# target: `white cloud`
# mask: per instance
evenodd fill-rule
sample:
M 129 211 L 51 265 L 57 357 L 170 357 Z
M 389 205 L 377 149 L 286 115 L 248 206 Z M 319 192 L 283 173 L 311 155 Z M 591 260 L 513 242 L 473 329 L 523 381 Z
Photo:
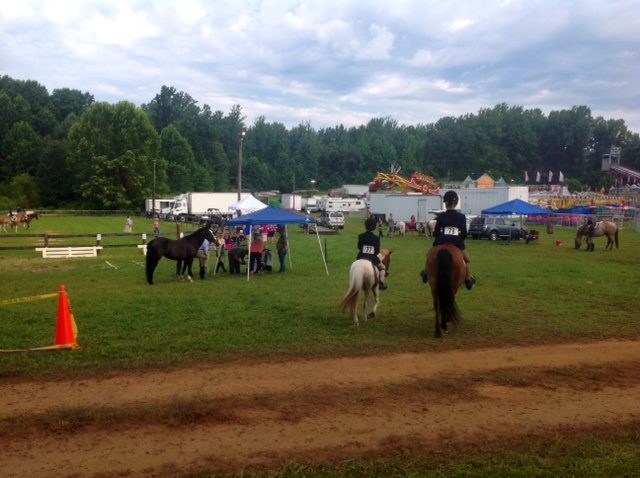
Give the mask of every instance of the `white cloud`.
M 397 115 L 398 122 L 429 123 L 443 116 L 469 113 L 504 102 L 545 111 L 585 104 L 605 117 L 624 118 L 632 129 L 640 132 L 638 79 L 640 75 L 640 37 L 637 26 L 640 19 L 636 0 L 585 1 L 578 4 L 537 0 L 469 1 L 387 0 L 246 0 L 242 1 L 190 0 L 183 2 L 139 0 L 25 0 L 0 2 L 0 50 L 3 74 L 20 79 L 35 79 L 49 88 L 72 87 L 95 94 L 97 100 L 149 102 L 163 85 L 174 86 L 215 109 L 226 111 L 234 104 L 241 104 L 249 121 L 260 115 L 291 126 L 307 120 L 317 127 L 339 124 L 354 125 L 365 123 L 373 116 Z

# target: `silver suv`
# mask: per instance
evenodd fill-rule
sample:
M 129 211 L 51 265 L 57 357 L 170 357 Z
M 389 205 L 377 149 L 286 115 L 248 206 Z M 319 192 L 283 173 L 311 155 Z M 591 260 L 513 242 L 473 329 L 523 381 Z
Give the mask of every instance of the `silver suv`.
M 344 215 L 341 211 L 326 211 L 322 213 L 319 221 L 319 225 L 325 227 L 333 229 L 343 229 L 345 224 Z
M 494 216 L 481 216 L 472 219 L 468 231 L 468 235 L 475 239 L 488 238 L 493 241 L 500 239 L 518 239 L 522 237 L 520 227 L 509 219 L 504 217 Z

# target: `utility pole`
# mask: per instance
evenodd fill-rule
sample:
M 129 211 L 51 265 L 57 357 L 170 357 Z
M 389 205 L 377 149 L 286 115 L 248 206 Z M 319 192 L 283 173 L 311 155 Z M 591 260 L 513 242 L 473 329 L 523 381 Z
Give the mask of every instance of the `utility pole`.
M 243 148 L 243 144 L 245 133 L 245 131 L 241 131 L 239 137 L 240 137 L 239 148 L 238 162 L 237 185 L 237 198 L 239 202 L 241 200 L 242 178 L 242 170 Z

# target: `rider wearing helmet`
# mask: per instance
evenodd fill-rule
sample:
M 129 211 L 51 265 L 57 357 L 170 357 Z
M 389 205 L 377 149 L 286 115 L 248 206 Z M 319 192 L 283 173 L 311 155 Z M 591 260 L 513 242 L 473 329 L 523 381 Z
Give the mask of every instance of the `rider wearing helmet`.
M 443 244 L 452 244 L 458 247 L 462 252 L 466 266 L 466 273 L 465 286 L 470 290 L 476 282 L 476 279 L 471 275 L 469 266 L 470 260 L 466 251 L 464 241 L 467 235 L 466 219 L 465 215 L 455 209 L 459 201 L 457 193 L 451 190 L 446 192 L 443 198 L 443 202 L 445 203 L 446 211 L 437 215 L 435 229 L 433 233 L 435 238 L 433 246 L 437 246 Z
M 383 290 L 387 289 L 387 286 L 384 280 L 386 271 L 384 265 L 381 261 L 378 254 L 380 253 L 380 238 L 372 231 L 376 231 L 377 223 L 375 218 L 371 217 L 365 220 L 365 226 L 366 232 L 362 233 L 358 236 L 358 251 L 357 259 L 365 259 L 370 261 L 377 267 L 380 272 L 380 281 L 379 288 Z

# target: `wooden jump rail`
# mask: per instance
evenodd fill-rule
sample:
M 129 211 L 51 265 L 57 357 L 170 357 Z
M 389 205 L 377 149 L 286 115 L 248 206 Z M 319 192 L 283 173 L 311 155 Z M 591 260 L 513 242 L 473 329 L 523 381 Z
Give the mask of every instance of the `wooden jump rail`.
M 76 258 L 97 257 L 98 251 L 104 249 L 100 246 L 71 246 L 69 247 L 53 247 L 35 248 L 35 252 L 41 252 L 43 258 Z

